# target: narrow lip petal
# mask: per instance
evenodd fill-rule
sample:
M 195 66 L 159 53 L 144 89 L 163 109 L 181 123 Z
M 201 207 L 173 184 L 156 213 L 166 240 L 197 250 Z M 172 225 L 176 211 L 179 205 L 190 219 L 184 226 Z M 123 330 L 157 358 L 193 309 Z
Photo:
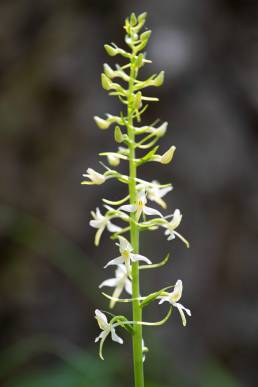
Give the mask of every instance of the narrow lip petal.
M 127 205 L 123 205 L 117 209 L 120 210 L 131 213 L 131 212 L 135 212 L 137 209 L 138 208 L 134 205 L 130 205 L 131 204 Z
M 143 261 L 147 263 L 148 264 L 152 264 L 152 262 L 146 257 L 142 255 L 138 254 L 131 254 L 130 256 L 132 261 L 134 262 L 139 261 Z
M 123 263 L 124 262 L 124 258 L 121 256 L 118 257 L 113 259 L 108 262 L 104 267 L 105 268 L 111 265 L 118 265 Z
M 163 217 L 161 213 L 157 210 L 150 207 L 144 206 L 143 211 L 146 215 L 157 215 L 161 217 Z
M 105 286 L 110 287 L 116 287 L 117 285 L 118 279 L 116 278 L 109 278 L 111 279 L 104 280 L 99 286 L 99 288 L 101 288 Z

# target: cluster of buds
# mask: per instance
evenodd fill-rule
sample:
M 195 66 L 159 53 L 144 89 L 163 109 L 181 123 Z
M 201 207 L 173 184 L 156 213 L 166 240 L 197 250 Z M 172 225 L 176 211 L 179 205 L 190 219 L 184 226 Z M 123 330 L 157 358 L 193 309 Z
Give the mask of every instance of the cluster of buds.
M 114 288 L 112 295 L 101 293 L 110 300 L 109 308 L 114 308 L 118 302 L 133 302 L 134 311 L 140 310 L 156 300 L 160 304 L 167 302 L 169 306 L 168 314 L 159 322 L 144 322 L 138 319 L 129 319 L 124 316 L 115 316 L 108 322 L 107 316 L 98 309 L 94 313 L 102 333 L 95 340 L 100 342 L 100 356 L 103 360 L 102 350 L 104 341 L 110 332 L 113 341 L 122 344 L 123 340 L 115 333 L 115 328 L 120 327 L 141 339 L 141 349 L 142 357 L 147 350 L 142 339 L 141 332 L 137 327 L 145 325 L 160 325 L 167 321 L 173 308 L 177 308 L 180 314 L 183 326 L 186 326 L 186 315 L 190 316 L 192 312 L 178 302 L 182 297 L 183 285 L 181 280 L 177 280 L 175 284 L 157 291 L 148 295 L 141 296 L 137 287 L 138 275 L 140 270 L 160 267 L 167 263 L 169 255 L 163 260 L 157 263 L 145 256 L 140 254 L 138 250 L 137 240 L 140 231 L 150 231 L 161 230 L 169 242 L 178 237 L 188 248 L 190 243 L 177 231 L 182 221 L 182 215 L 179 209 L 175 209 L 171 214 L 165 215 L 161 212 L 167 208 L 167 204 L 164 198 L 173 188 L 171 184 L 163 184 L 156 180 L 149 182 L 138 177 L 136 173 L 137 168 L 146 163 L 157 162 L 164 164 L 171 164 L 176 149 L 174 145 L 162 154 L 158 154 L 158 140 L 165 135 L 168 125 L 167 121 L 157 126 L 157 122 L 150 125 L 141 126 L 142 115 L 148 107 L 148 103 L 158 101 L 158 98 L 145 95 L 145 88 L 161 86 L 164 80 L 164 71 L 154 75 L 145 80 L 139 80 L 138 75 L 141 68 L 146 64 L 151 62 L 142 51 L 146 47 L 152 31 L 147 30 L 141 33 L 146 17 L 146 12 L 136 17 L 134 13 L 125 22 L 125 29 L 126 33 L 125 42 L 129 48 L 128 51 L 118 47 L 114 44 L 104 46 L 107 54 L 113 57 L 120 56 L 126 59 L 127 63 L 123 65 L 116 65 L 114 69 L 109 64 L 104 64 L 104 70 L 101 76 L 101 85 L 112 96 L 116 96 L 127 109 L 118 116 L 109 114 L 104 118 L 94 117 L 97 126 L 101 129 L 108 129 L 113 126 L 115 143 L 119 144 L 115 152 L 103 152 L 99 155 L 106 158 L 109 165 L 101 164 L 104 169 L 103 174 L 88 167 L 87 173 L 83 175 L 86 179 L 81 183 L 89 185 L 100 185 L 113 178 L 128 186 L 128 194 L 119 200 L 115 201 L 103 199 L 103 214 L 99 208 L 91 212 L 92 218 L 89 225 L 96 229 L 95 240 L 95 245 L 99 245 L 102 234 L 105 230 L 109 231 L 119 251 L 118 256 L 108 261 L 104 267 L 115 266 L 115 272 L 112 277 L 103 281 L 98 287 L 109 287 Z M 129 162 L 129 175 L 124 174 L 113 168 L 117 167 L 122 162 Z M 161 211 L 152 207 L 149 201 L 161 207 Z M 131 298 L 120 298 L 124 290 Z M 136 153 L 143 154 L 137 157 Z M 120 85 L 119 80 L 124 81 Z

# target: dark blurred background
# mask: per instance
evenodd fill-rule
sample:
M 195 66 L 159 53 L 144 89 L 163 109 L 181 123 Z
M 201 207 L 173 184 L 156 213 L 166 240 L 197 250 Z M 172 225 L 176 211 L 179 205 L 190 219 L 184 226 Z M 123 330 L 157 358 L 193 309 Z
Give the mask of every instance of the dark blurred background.
M 173 182 L 175 189 L 167 198 L 170 211 L 180 207 L 184 215 L 181 231 L 192 243 L 189 251 L 177 240 L 168 245 L 162 235 L 151 234 L 151 239 L 143 238 L 143 251 L 154 260 L 160 260 L 169 250 L 173 257 L 165 269 L 143 275 L 143 291 L 155 290 L 181 278 L 184 283 L 183 304 L 191 308 L 192 316 L 186 329 L 182 327 L 177 310 L 167 325 L 161 328 L 145 328 L 144 333 L 145 342 L 150 348 L 145 365 L 147 387 L 223 387 L 258 386 L 258 195 L 257 163 L 258 153 L 258 1 L 225 0 L 101 1 L 2 0 L 0 4 L 0 126 L 0 241 L 1 245 L 0 298 L 0 385 L 4 387 L 45 387 L 132 386 L 131 345 L 129 337 L 123 347 L 109 341 L 105 347 L 105 363 L 99 360 L 94 339 L 99 332 L 93 316 L 95 307 L 107 308 L 107 303 L 98 290 L 97 285 L 113 272 L 102 270 L 104 263 L 115 255 L 115 248 L 106 234 L 99 249 L 93 246 L 94 230 L 88 226 L 90 211 L 100 204 L 102 197 L 120 198 L 120 188 L 108 183 L 100 188 L 80 186 L 81 176 L 89 166 L 100 170 L 97 152 L 114 149 L 112 130 L 101 132 L 93 122 L 93 116 L 119 112 L 120 105 L 100 88 L 100 76 L 103 62 L 109 61 L 103 50 L 103 44 L 112 41 L 123 45 L 123 19 L 132 12 L 149 12 L 148 25 L 154 31 L 147 52 L 153 63 L 147 70 L 150 74 L 165 69 L 166 83 L 154 92 L 162 99 L 146 115 L 146 123 L 158 118 L 169 123 L 169 131 L 161 146 L 162 151 L 172 144 L 178 146 L 172 166 L 164 167 L 150 165 L 142 171 L 145 177 Z M 143 318 L 154 321 L 164 315 L 165 309 L 150 307 Z M 130 314 L 130 307 L 123 306 L 118 310 Z

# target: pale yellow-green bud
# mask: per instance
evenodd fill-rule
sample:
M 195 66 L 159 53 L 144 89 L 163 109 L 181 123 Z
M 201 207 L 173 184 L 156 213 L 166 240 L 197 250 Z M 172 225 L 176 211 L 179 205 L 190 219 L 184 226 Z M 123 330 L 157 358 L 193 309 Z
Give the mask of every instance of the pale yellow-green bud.
M 114 138 L 117 143 L 119 143 L 123 142 L 123 135 L 119 126 L 116 126 L 115 129 L 114 134 Z
M 176 147 L 175 146 L 171 146 L 168 151 L 167 151 L 160 157 L 159 162 L 163 164 L 169 164 L 172 160 L 174 153 L 176 149 Z
M 140 91 L 135 95 L 134 105 L 135 103 L 135 109 L 138 110 L 139 110 L 142 105 L 142 100 L 141 102 L 142 95 Z
M 105 44 L 104 47 L 108 55 L 113 56 L 117 55 L 118 54 L 118 50 L 115 48 L 107 44 Z
M 143 64 L 144 56 L 142 53 L 138 55 L 137 59 L 135 64 L 137 68 L 140 68 Z
M 112 79 L 113 77 L 114 79 L 115 74 L 114 70 L 107 64 L 105 63 L 103 67 L 104 67 L 104 72 L 107 77 Z
M 138 17 L 138 22 L 145 22 L 147 16 L 147 12 L 143 12 L 145 13 L 141 13 Z
M 108 90 L 110 90 L 112 87 L 112 83 L 108 77 L 103 73 L 101 75 L 101 82 L 103 89 Z
M 140 35 L 140 38 L 142 41 L 149 40 L 151 34 L 151 30 L 147 30 L 149 31 L 146 31 Z
M 160 137 L 164 136 L 167 130 L 168 123 L 166 122 L 164 122 L 161 126 L 156 129 L 155 132 L 158 137 Z
M 137 22 L 137 19 L 135 13 L 132 13 L 130 17 L 130 24 L 133 26 L 135 26 Z
M 111 154 L 107 155 L 107 159 L 110 165 L 113 166 L 118 166 L 120 163 L 120 158 L 114 155 L 109 155 Z
M 105 129 L 109 128 L 109 127 L 111 123 L 107 120 L 105 120 L 97 116 L 94 116 L 94 119 L 97 125 L 100 129 Z
M 164 71 L 161 71 L 153 81 L 153 85 L 158 87 L 162 85 L 164 81 Z

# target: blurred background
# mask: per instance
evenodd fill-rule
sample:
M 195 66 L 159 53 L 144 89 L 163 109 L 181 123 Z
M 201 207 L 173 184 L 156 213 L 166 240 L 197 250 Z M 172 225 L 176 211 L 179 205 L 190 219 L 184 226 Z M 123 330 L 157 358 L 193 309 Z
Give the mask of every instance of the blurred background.
M 142 239 L 143 252 L 152 259 L 159 261 L 169 251 L 172 257 L 168 265 L 153 273 L 145 272 L 142 279 L 143 292 L 155 290 L 181 279 L 184 283 L 183 304 L 191 308 L 192 315 L 187 328 L 183 328 L 177 311 L 163 328 L 145 328 L 144 333 L 145 343 L 150 348 L 145 365 L 147 387 L 234 387 L 258 385 L 258 181 L 257 177 L 258 139 L 258 5 L 256 1 L 226 0 L 155 0 L 129 1 L 87 0 L 60 1 L 2 0 L 0 4 L 0 136 L 0 241 L 1 245 L 0 296 L 0 385 L 4 387 L 45 387 L 132 386 L 132 359 L 130 338 L 123 347 L 109 341 L 104 348 L 105 362 L 99 360 L 94 339 L 99 331 L 93 316 L 96 306 L 107 310 L 107 302 L 96 288 L 112 271 L 102 271 L 103 264 L 117 252 L 106 234 L 99 249 L 93 246 L 94 230 L 88 226 L 90 211 L 101 204 L 101 198 L 118 199 L 121 195 L 120 187 L 111 183 L 98 187 L 80 186 L 81 176 L 89 166 L 101 170 L 96 153 L 114 149 L 113 131 L 100 131 L 93 122 L 93 116 L 119 112 L 120 105 L 101 89 L 100 78 L 103 63 L 109 61 L 102 44 L 113 41 L 123 46 L 123 20 L 129 13 L 147 11 L 149 15 L 147 24 L 153 31 L 147 54 L 154 61 L 145 74 L 166 70 L 166 83 L 152 92 L 161 98 L 146 114 L 146 124 L 158 118 L 169 123 L 169 131 L 161 146 L 162 151 L 173 144 L 178 148 L 172 165 L 165 167 L 150 164 L 143 169 L 143 177 L 173 183 L 174 189 L 167 199 L 169 211 L 180 208 L 184 215 L 180 230 L 192 243 L 188 251 L 180 241 L 166 243 L 163 235 L 156 233 Z M 164 316 L 165 309 L 152 307 L 145 311 L 144 319 L 154 321 Z M 130 315 L 130 308 L 124 304 L 119 310 Z

